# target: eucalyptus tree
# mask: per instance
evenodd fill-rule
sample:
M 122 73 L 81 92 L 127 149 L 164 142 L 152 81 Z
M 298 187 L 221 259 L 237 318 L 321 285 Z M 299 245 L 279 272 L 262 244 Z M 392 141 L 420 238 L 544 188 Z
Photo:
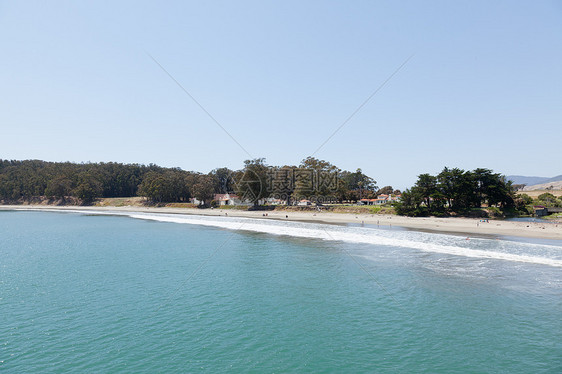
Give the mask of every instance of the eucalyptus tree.
M 270 196 L 271 192 L 267 187 L 269 169 L 265 161 L 265 158 L 255 158 L 257 159 L 245 160 L 244 163 L 244 168 L 238 173 L 235 179 L 234 186 L 235 191 L 242 201 L 249 201 L 255 206 L 259 205 L 260 200 L 264 199 Z

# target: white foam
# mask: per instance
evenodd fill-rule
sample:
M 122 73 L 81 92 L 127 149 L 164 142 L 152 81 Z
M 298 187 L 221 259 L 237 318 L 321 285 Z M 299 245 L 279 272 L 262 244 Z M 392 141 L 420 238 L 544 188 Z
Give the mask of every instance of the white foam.
M 406 231 L 408 232 L 389 231 L 364 228 L 337 226 L 322 224 L 234 217 L 214 217 L 193 215 L 140 213 L 109 211 L 95 211 L 75 209 L 63 210 L 63 212 L 77 213 L 95 215 L 119 215 L 139 219 L 173 223 L 209 226 L 234 230 L 243 230 L 278 235 L 285 235 L 295 237 L 312 238 L 330 241 L 342 241 L 356 243 L 372 244 L 414 249 L 427 252 L 477 258 L 511 261 L 562 267 L 562 247 L 531 243 L 519 243 L 493 240 L 489 239 L 474 239 L 466 242 L 461 238 L 450 235 Z M 38 208 L 39 211 L 53 211 Z M 487 249 L 473 248 L 478 246 L 483 247 Z M 496 250 L 487 250 L 492 247 Z M 452 243 L 456 245 L 443 244 Z
M 395 247 L 410 248 L 428 252 L 476 258 L 490 259 L 530 263 L 562 267 L 562 259 L 553 258 L 473 248 L 468 247 L 472 243 L 461 243 L 465 245 L 446 245 L 435 242 L 443 242 L 443 236 L 446 240 L 460 244 L 461 239 L 449 235 L 445 236 L 436 234 L 418 233 L 417 241 L 407 237 L 411 232 L 403 233 L 402 238 L 398 237 L 401 233 L 364 228 L 341 227 L 321 224 L 302 223 L 241 218 L 232 218 L 228 217 L 212 218 L 200 216 L 167 215 L 153 214 L 131 213 L 126 215 L 132 218 L 165 222 L 209 226 L 235 230 L 242 230 L 265 233 L 276 235 L 286 235 L 295 237 L 312 238 L 330 241 L 340 241 L 391 246 Z M 537 244 L 517 243 L 514 249 L 541 250 L 555 253 L 561 251 L 560 247 Z M 497 241 L 486 239 L 473 240 L 478 245 L 492 244 Z

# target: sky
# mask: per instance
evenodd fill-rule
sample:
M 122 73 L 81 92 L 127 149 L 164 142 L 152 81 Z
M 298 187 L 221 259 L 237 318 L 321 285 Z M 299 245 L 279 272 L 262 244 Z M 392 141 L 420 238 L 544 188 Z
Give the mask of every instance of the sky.
M 562 174 L 562 1 L 412 1 L 109 1 L 0 1 L 0 159 L 38 159 L 50 161 L 142 163 L 206 172 L 218 167 L 241 168 L 245 159 L 263 157 L 269 165 L 296 165 L 310 154 L 350 171 L 360 168 L 381 186 L 410 187 L 421 173 L 437 173 L 446 166 L 470 170 L 481 167 L 505 174 L 552 176 Z

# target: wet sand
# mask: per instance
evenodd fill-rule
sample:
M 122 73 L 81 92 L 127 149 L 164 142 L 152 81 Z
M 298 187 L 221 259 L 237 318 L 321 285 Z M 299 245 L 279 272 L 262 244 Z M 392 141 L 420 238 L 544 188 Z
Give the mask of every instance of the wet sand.
M 549 239 L 562 240 L 562 223 L 552 222 L 531 222 L 496 220 L 483 221 L 479 219 L 466 218 L 407 217 L 392 215 L 382 215 L 318 212 L 250 211 L 217 208 L 213 209 L 197 209 L 183 208 L 127 206 L 123 207 L 92 207 L 70 206 L 28 205 L 2 205 L 0 210 L 31 210 L 70 211 L 74 210 L 104 212 L 137 212 L 152 213 L 185 214 L 212 216 L 244 217 L 266 219 L 271 219 L 338 224 L 347 224 L 352 223 L 356 224 L 377 225 L 381 227 L 403 227 L 416 230 L 449 233 L 462 233 L 468 235 L 493 235 Z

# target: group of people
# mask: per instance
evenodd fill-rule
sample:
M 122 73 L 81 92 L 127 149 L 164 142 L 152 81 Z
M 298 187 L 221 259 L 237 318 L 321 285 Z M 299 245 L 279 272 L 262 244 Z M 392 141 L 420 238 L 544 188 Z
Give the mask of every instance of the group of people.
M 480 223 L 489 223 L 489 220 L 487 219 L 482 219 L 477 223 L 477 227 L 478 227 Z

